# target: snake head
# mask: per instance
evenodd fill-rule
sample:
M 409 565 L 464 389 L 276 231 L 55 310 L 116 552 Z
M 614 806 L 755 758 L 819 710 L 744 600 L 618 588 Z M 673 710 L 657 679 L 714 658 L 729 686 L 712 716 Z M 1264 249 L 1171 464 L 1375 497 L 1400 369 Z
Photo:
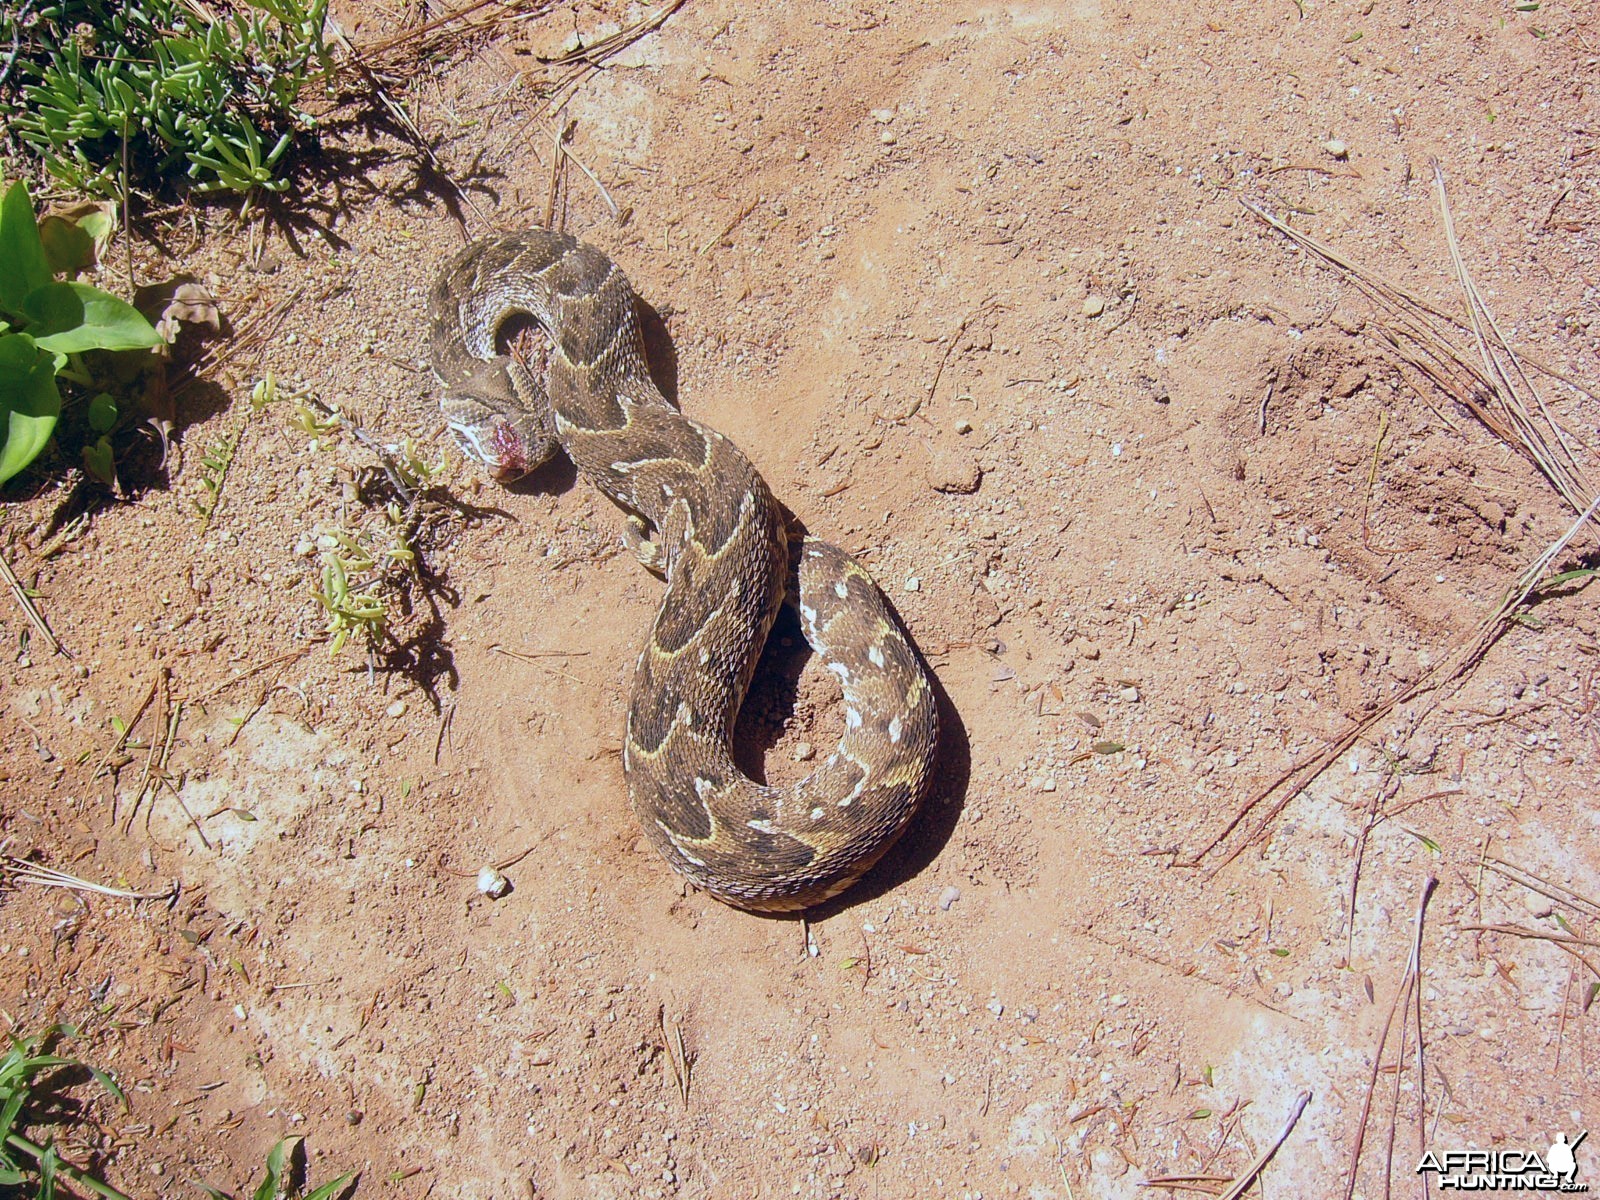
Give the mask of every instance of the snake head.
M 465 454 L 485 467 L 496 480 L 502 483 L 512 482 L 540 466 L 551 457 L 556 445 L 550 431 L 544 428 L 538 416 L 524 409 L 503 410 L 474 398 L 448 397 L 442 403 L 449 429 Z

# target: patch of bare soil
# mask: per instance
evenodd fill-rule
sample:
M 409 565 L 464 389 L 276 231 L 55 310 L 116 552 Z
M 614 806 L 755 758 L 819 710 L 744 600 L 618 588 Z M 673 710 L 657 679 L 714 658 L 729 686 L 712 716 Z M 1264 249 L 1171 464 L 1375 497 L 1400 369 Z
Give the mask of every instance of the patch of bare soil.
M 559 218 L 618 259 L 657 318 L 657 365 L 684 409 L 733 437 L 808 528 L 864 556 L 939 679 L 946 735 L 935 792 L 902 846 L 858 889 L 802 925 L 740 914 L 684 887 L 643 844 L 627 805 L 619 749 L 632 663 L 661 591 L 619 544 L 619 514 L 560 463 L 502 492 L 454 452 L 417 548 L 431 576 L 391 602 L 401 654 L 327 653 L 318 536 L 384 526 L 370 452 L 344 430 L 316 435 L 244 400 L 267 370 L 433 457 L 446 443 L 425 361 L 424 289 L 463 237 L 441 179 L 380 129 L 359 176 L 297 200 L 313 224 L 268 225 L 262 246 L 220 218 L 181 265 L 203 270 L 235 325 L 287 305 L 216 380 L 231 402 L 181 412 L 170 486 L 95 508 L 84 532 L 44 559 L 71 482 L 37 475 L 11 492 L 6 553 L 74 658 L 54 657 L 5 599 L 0 804 L 8 853 L 140 892 L 182 885 L 171 904 L 15 885 L 0 894 L 0 1008 L 23 1027 L 70 1018 L 131 1098 L 76 1134 L 75 1151 L 133 1196 L 194 1195 L 193 1178 L 241 1190 L 280 1135 L 304 1134 L 313 1182 L 359 1169 L 359 1195 L 487 1197 L 1134 1197 L 1165 1176 L 1220 1194 L 1303 1111 L 1263 1178 L 1276 1196 L 1380 1195 L 1416 1193 L 1425 1149 L 1545 1149 L 1600 1113 L 1596 994 L 1600 869 L 1593 592 L 1577 580 L 1527 608 L 1462 680 L 1392 709 L 1269 821 L 1270 797 L 1207 853 L 1251 798 L 1455 652 L 1575 516 L 1535 468 L 1392 350 L 1361 293 L 1240 207 L 1249 198 L 1463 319 L 1429 164 L 1449 177 L 1463 255 L 1513 344 L 1574 380 L 1596 382 L 1600 31 L 1590 4 L 1371 0 L 753 5 L 693 0 L 575 86 L 571 148 L 632 218 L 620 226 L 593 185 L 569 169 Z M 470 234 L 538 222 L 547 200 L 552 121 L 529 85 L 573 31 L 588 45 L 646 10 L 580 3 L 429 54 L 390 85 L 488 221 L 458 203 Z M 837 697 L 784 627 L 742 722 L 748 755 L 779 781 L 838 733 Z M 1537 372 L 1543 397 L 1589 465 L 1600 405 Z M 196 519 L 206 451 L 237 436 L 219 509 Z M 345 12 L 357 44 L 446 12 Z M 479 894 L 478 868 L 511 860 L 504 899 Z M 1428 878 L 1416 990 L 1402 991 Z M 1554 566 L 1592 563 L 1590 530 Z M 1600 1170 L 1594 1142 L 1578 1147 L 1579 1182 Z M 142 275 L 171 268 L 145 246 Z

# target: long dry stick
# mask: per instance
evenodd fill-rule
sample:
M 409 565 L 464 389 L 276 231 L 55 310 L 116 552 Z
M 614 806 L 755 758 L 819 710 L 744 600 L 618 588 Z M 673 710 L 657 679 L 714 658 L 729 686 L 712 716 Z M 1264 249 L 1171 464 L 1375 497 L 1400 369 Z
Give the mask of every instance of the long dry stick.
M 1411 997 L 1411 989 L 1417 985 L 1417 972 L 1420 968 L 1420 946 L 1427 905 L 1438 883 L 1438 879 L 1430 875 L 1425 879 L 1419 899 L 1411 954 L 1380 1034 L 1352 1146 L 1345 1200 L 1353 1200 L 1367 1126 L 1383 1060 L 1383 1055 L 1395 1015 Z M 1389 1195 L 1389 1181 L 1392 1170 L 1392 1159 L 1385 1167 L 1385 1195 Z M 1397 1076 L 1399 1060 L 1404 1058 L 1404 1043 L 1403 1038 L 1397 1057 Z M 1391 1125 L 1390 1136 L 1390 1151 L 1392 1156 L 1393 1129 Z M 1423 1102 L 1419 1086 L 1419 1104 Z
M 357 59 L 370 67 L 389 52 L 418 43 L 418 53 L 431 48 L 447 38 L 493 28 L 510 20 L 529 19 L 543 15 L 552 5 L 547 3 L 524 4 L 521 0 L 474 0 L 460 8 L 450 11 L 439 17 L 386 38 L 363 44 L 357 48 Z M 497 9 L 490 16 L 471 20 L 485 9 Z
M 681 1030 L 681 1022 L 674 1019 L 669 1027 L 664 1004 L 658 1007 L 658 1020 L 668 1061 L 671 1067 L 682 1104 L 686 1110 L 689 1102 L 691 1061 L 687 1054 Z
M 1535 400 L 1550 436 L 1531 417 L 1517 390 L 1527 378 L 1524 362 L 1599 401 L 1600 394 L 1530 356 L 1512 351 L 1465 270 L 1454 234 L 1454 225 L 1440 177 L 1441 215 L 1459 282 L 1466 296 L 1471 320 L 1466 328 L 1479 346 L 1479 363 L 1457 347 L 1451 331 L 1464 327 L 1453 317 L 1246 200 L 1239 201 L 1250 212 L 1341 273 L 1381 310 L 1381 318 L 1373 324 L 1382 345 L 1465 406 L 1492 434 L 1530 461 L 1577 511 L 1584 509 L 1594 490 L 1585 474 L 1570 459 L 1570 439 L 1539 398 Z M 1549 443 L 1551 436 L 1567 457 Z M 1526 389 L 1538 396 L 1529 382 Z
M 1221 1195 L 1221 1200 L 1239 1200 L 1255 1181 L 1263 1169 L 1290 1135 L 1313 1094 L 1307 1090 L 1299 1096 L 1287 1119 L 1283 1129 L 1273 1144 L 1263 1151 L 1238 1179 Z
M 1465 930 L 1501 933 L 1526 938 L 1548 941 L 1561 946 L 1579 946 L 1587 948 L 1600 948 L 1600 941 L 1569 934 L 1561 934 L 1509 924 L 1486 923 L 1484 924 L 1464 924 L 1459 927 Z
M 1486 375 L 1494 382 L 1493 394 L 1504 416 L 1516 431 L 1518 441 L 1571 507 L 1580 511 L 1588 506 L 1592 492 L 1574 456 L 1568 436 L 1551 413 L 1487 307 L 1462 259 L 1442 170 L 1436 159 L 1432 164 L 1444 228 L 1452 264 L 1466 300 L 1471 327 Z M 1531 396 L 1543 422 L 1542 429 L 1527 409 L 1518 386 Z M 1554 440 L 1544 435 L 1548 429 Z
M 1388 814 L 1383 809 L 1399 786 L 1399 778 L 1391 776 L 1374 792 L 1365 820 L 1356 839 L 1349 887 L 1347 895 L 1346 964 L 1351 962 L 1353 954 L 1353 937 L 1360 875 L 1370 834 Z
M 449 186 L 456 196 L 485 227 L 490 224 L 489 217 L 448 170 L 403 106 L 393 98 L 374 72 L 363 60 L 337 20 L 330 14 L 327 18 L 327 28 L 333 40 L 342 50 L 348 63 L 368 86 L 379 103 L 394 119 L 405 138 L 427 161 L 429 165 Z
M 657 9 L 633 25 L 587 46 L 581 46 L 568 53 L 546 61 L 556 65 L 568 64 L 570 69 L 555 85 L 546 115 L 553 115 L 561 110 L 581 83 L 592 74 L 603 67 L 605 60 L 662 26 L 687 0 L 666 0 Z
M 183 698 L 184 703 L 197 706 L 202 705 L 222 692 L 273 667 L 304 656 L 310 651 L 312 646 L 308 645 L 280 655 L 251 667 L 244 671 L 218 683 L 197 696 Z

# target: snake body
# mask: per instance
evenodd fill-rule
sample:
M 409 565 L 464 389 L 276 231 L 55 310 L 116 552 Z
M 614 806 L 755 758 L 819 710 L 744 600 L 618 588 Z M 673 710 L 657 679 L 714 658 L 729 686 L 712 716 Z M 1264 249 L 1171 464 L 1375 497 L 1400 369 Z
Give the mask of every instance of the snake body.
M 756 911 L 802 910 L 853 884 L 899 836 L 927 789 L 937 737 L 932 685 L 878 588 L 860 564 L 838 547 L 806 537 L 792 557 L 783 514 L 755 467 L 729 439 L 668 405 L 647 371 L 633 288 L 605 254 L 566 235 L 541 230 L 492 236 L 469 245 L 447 263 L 431 293 L 431 352 L 446 420 L 466 451 L 501 478 L 524 474 L 561 447 L 584 476 L 626 511 L 640 559 L 666 578 L 666 594 L 636 668 L 622 753 L 630 799 L 647 839 L 682 875 L 727 903 Z M 845 730 L 838 747 L 797 785 L 779 788 L 752 781 L 736 766 L 729 746 L 732 729 L 774 619 L 792 589 L 806 638 L 843 687 Z M 533 317 L 552 342 L 542 371 L 497 350 L 501 324 L 518 313 Z

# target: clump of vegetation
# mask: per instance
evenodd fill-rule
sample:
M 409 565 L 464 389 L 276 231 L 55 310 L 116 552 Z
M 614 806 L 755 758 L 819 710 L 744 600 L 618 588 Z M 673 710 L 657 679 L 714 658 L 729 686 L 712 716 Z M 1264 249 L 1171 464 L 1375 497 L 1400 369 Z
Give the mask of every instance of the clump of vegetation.
M 95 1177 L 62 1161 L 52 1138 L 40 1143 L 26 1136 L 29 1127 L 52 1123 L 35 1101 L 34 1092 L 41 1076 L 59 1069 L 86 1069 L 119 1102 L 126 1103 L 124 1094 L 112 1078 L 104 1072 L 66 1056 L 45 1052 L 46 1046 L 60 1039 L 76 1037 L 76 1031 L 68 1025 L 53 1025 L 33 1035 L 9 1034 L 11 1048 L 0 1061 L 0 1192 L 17 1187 L 19 1195 L 28 1195 L 37 1200 L 54 1200 L 58 1179 L 68 1181 L 76 1189 L 91 1192 L 108 1200 L 129 1200 L 126 1196 Z
M 339 654 L 354 633 L 370 650 L 378 647 L 391 635 L 389 610 L 384 595 L 394 592 L 397 581 L 416 571 L 416 557 L 401 526 L 402 516 L 395 506 L 388 506 L 384 513 L 392 527 L 386 540 L 364 530 L 356 533 L 340 526 L 322 531 L 317 540 L 322 571 L 313 595 L 328 615 L 326 630 L 330 636 L 330 653 Z
M 303 1200 L 332 1200 L 344 1190 L 356 1176 L 354 1172 L 347 1173 L 329 1182 L 302 1193 L 293 1188 L 293 1159 L 302 1139 L 298 1137 L 288 1137 L 277 1142 L 268 1153 L 263 1176 L 252 1194 L 252 1200 L 289 1200 L 292 1196 Z M 235 1200 L 234 1196 L 201 1182 L 200 1187 L 213 1200 Z
M 48 173 L 73 189 L 99 196 L 123 196 L 131 185 L 186 177 L 197 190 L 247 193 L 259 188 L 276 191 L 288 186 L 281 169 L 292 146 L 315 138 L 316 122 L 298 103 L 309 83 L 329 76 L 332 58 L 324 34 L 328 0 L 245 0 L 232 9 L 191 0 L 45 0 L 6 7 L 13 51 L 0 66 L 0 122 L 39 157 Z
M 93 357 L 99 351 L 134 351 L 145 355 L 163 342 L 154 328 L 132 305 L 100 289 L 71 278 L 83 265 L 86 243 L 92 243 L 98 227 L 62 221 L 44 226 L 53 233 L 46 242 L 24 183 L 13 184 L 0 200 L 0 485 L 27 467 L 48 444 L 63 410 L 62 384 L 67 384 L 69 396 L 83 403 L 83 419 L 89 433 L 82 450 L 85 469 L 109 484 L 115 480 L 110 434 L 121 417 L 119 402 L 100 386 L 112 373 L 111 364 Z
M 338 654 L 355 638 L 373 658 L 384 647 L 395 647 L 394 616 L 407 609 L 418 586 L 425 595 L 431 585 L 416 547 L 447 510 L 436 493 L 446 471 L 446 460 L 428 463 L 409 437 L 386 447 L 343 412 L 320 401 L 307 387 L 287 385 L 269 375 L 252 392 L 251 405 L 258 411 L 280 401 L 292 401 L 287 423 L 306 436 L 311 450 L 326 450 L 348 434 L 376 458 L 378 466 L 364 470 L 364 483 L 347 498 L 362 501 L 358 506 L 343 505 L 340 522 L 322 527 L 304 547 L 316 549 L 319 569 L 312 583 L 312 596 L 326 614 L 330 653 Z

